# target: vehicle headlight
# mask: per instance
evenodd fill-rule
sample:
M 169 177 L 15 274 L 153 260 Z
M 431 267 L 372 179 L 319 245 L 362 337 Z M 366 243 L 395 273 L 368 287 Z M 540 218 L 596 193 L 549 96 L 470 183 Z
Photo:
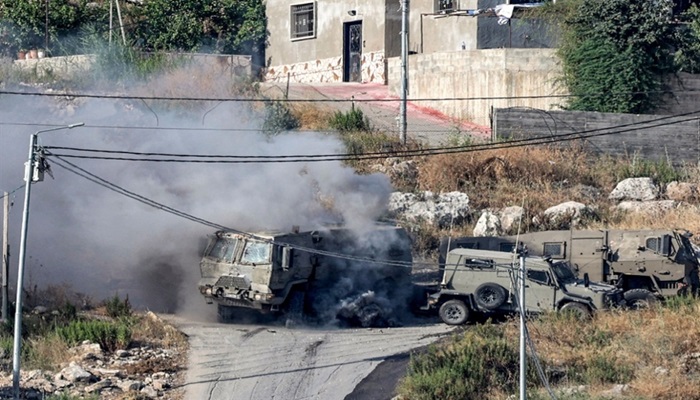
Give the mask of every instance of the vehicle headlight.
M 254 300 L 258 301 L 263 299 L 262 295 L 260 293 L 255 293 L 254 296 Z

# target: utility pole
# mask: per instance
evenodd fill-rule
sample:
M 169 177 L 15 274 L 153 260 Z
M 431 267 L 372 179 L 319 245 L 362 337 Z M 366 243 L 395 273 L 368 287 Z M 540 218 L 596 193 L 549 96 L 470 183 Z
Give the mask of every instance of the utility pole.
M 45 45 L 44 50 L 46 54 L 48 54 L 49 40 L 49 1 L 51 0 L 45 0 Z
M 41 181 L 43 172 L 38 164 L 43 163 L 37 150 L 37 140 L 40 133 L 65 129 L 70 129 L 84 125 L 83 122 L 69 125 L 56 127 L 38 131 L 31 135 L 29 148 L 28 159 L 25 165 L 25 191 L 22 220 L 17 278 L 14 331 L 13 362 L 13 382 L 14 396 L 15 400 L 20 400 L 20 367 L 22 310 L 23 278 L 25 266 L 27 231 L 28 227 L 30 196 L 32 183 Z
M 408 83 L 408 47 L 409 43 L 408 38 L 409 35 L 408 30 L 409 4 L 409 0 L 400 0 L 401 2 L 402 17 L 401 40 L 401 93 L 400 116 L 400 139 L 403 145 L 407 143 L 407 105 Z
M 126 46 L 125 32 L 124 29 L 122 17 L 120 9 L 119 0 L 114 0 L 116 4 L 117 13 L 119 21 L 121 33 L 123 41 L 123 45 Z
M 8 321 L 8 283 L 9 261 L 9 236 L 8 232 L 9 228 L 9 193 L 4 191 L 3 223 L 2 246 L 2 322 L 4 323 Z
M 113 9 L 114 3 L 113 5 L 113 0 L 110 0 L 109 17 L 109 43 L 110 47 L 112 43 L 113 31 Z
M 526 271 L 525 258 L 528 252 L 527 247 L 522 243 L 518 246 L 519 266 L 519 288 L 520 322 L 520 400 L 526 400 L 526 374 L 527 370 L 526 355 L 526 323 L 525 319 L 526 313 L 525 305 Z

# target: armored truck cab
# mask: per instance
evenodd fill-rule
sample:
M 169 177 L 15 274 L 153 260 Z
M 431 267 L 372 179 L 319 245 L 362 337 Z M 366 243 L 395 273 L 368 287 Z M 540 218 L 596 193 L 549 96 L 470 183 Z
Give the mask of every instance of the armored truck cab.
M 698 262 L 688 233 L 669 230 L 564 230 L 528 233 L 517 236 L 489 237 L 465 237 L 454 239 L 443 239 L 441 245 L 441 255 L 454 248 L 469 248 L 511 252 L 518 242 L 523 243 L 532 255 L 548 256 L 555 260 L 568 260 L 579 276 L 587 272 L 591 281 L 608 283 L 623 289 L 628 303 L 633 307 L 646 303 L 654 302 L 657 297 L 676 295 L 680 289 L 684 287 L 684 278 L 693 268 L 697 268 Z
M 512 253 L 467 249 L 453 249 L 447 255 L 439 291 L 428 297 L 428 308 L 438 309 L 441 318 L 446 324 L 457 325 L 466 322 L 472 312 L 493 313 L 513 313 L 519 310 L 517 302 L 519 259 Z M 624 302 L 621 290 L 609 285 L 590 283 L 587 279 L 581 280 L 577 279 L 567 261 L 554 261 L 549 258 L 535 257 L 527 257 L 525 261 L 526 271 L 526 282 L 524 311 L 531 313 L 538 313 L 555 310 L 571 311 L 583 318 L 589 317 L 594 311 L 622 304 Z
M 410 281 L 411 263 L 411 242 L 405 230 L 397 226 L 378 225 L 360 234 L 344 228 L 337 228 L 303 232 L 262 232 L 254 234 L 246 234 L 224 231 L 216 232 L 206 249 L 200 264 L 201 278 L 199 282 L 199 290 L 208 303 L 216 303 L 221 320 L 231 319 L 237 308 L 257 309 L 262 312 L 279 311 L 291 311 L 297 313 L 309 308 L 307 302 L 319 301 L 328 302 L 331 294 L 347 297 L 371 290 L 387 294 Z

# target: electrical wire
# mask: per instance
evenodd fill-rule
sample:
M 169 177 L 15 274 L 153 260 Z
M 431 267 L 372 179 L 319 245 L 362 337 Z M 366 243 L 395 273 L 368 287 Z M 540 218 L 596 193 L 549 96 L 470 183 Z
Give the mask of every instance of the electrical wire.
M 314 254 L 341 259 L 405 268 L 412 268 L 414 264 L 413 262 L 396 261 L 387 259 L 377 259 L 315 249 L 275 240 L 232 228 L 200 218 L 168 206 L 126 189 L 89 172 L 83 168 L 60 157 L 55 157 L 58 161 L 54 160 L 55 164 L 64 169 L 101 186 L 149 206 L 209 227 L 238 234 L 248 238 L 275 245 L 288 247 L 309 253 Z
M 85 159 L 129 161 L 200 163 L 244 164 L 249 163 L 288 163 L 330 161 L 349 161 L 379 159 L 390 157 L 400 158 L 444 154 L 465 153 L 477 151 L 504 149 L 585 139 L 665 126 L 697 120 L 698 116 L 655 124 L 651 123 L 700 113 L 699 109 L 698 111 L 662 117 L 649 121 L 619 125 L 615 127 L 601 128 L 553 136 L 522 139 L 504 142 L 459 146 L 396 151 L 355 154 L 348 153 L 342 154 L 333 154 L 258 156 L 208 155 L 176 154 L 168 153 L 145 153 L 69 147 L 46 147 L 47 150 L 58 149 L 74 151 L 147 156 L 191 158 L 199 158 L 185 160 L 174 158 L 141 158 L 81 155 L 47 152 L 48 156 Z M 621 127 L 629 127 L 626 129 L 616 129 Z
M 4 194 L 0 196 L 0 199 L 2 199 L 7 196 L 9 197 L 9 196 L 13 194 L 17 191 L 23 188 L 24 188 L 25 184 L 23 184 L 9 192 L 6 193 L 8 194 Z
M 205 101 L 254 103 L 261 102 L 307 103 L 311 102 L 332 103 L 350 102 L 367 103 L 380 103 L 401 102 L 402 98 L 366 99 L 270 99 L 216 97 L 212 98 L 202 97 L 177 97 L 155 96 L 120 95 L 95 94 L 91 93 L 60 93 L 28 92 L 4 90 L 0 90 L 0 95 L 37 96 L 44 97 L 66 97 L 112 99 L 153 100 L 176 101 Z M 661 91 L 631 92 L 597 93 L 585 94 L 561 94 L 516 96 L 490 96 L 438 98 L 419 98 L 409 99 L 410 102 L 439 101 L 473 101 L 496 100 L 538 99 L 579 97 L 592 96 L 604 96 L 630 94 L 653 94 L 696 92 L 696 90 L 663 90 Z

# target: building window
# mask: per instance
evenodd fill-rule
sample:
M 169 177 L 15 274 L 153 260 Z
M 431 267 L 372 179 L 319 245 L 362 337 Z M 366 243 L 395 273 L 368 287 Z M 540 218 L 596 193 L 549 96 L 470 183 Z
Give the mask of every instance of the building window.
M 291 39 L 297 39 L 314 38 L 316 34 L 315 29 L 315 15 L 316 17 L 315 3 L 304 3 L 304 4 L 291 5 Z
M 434 12 L 437 13 L 446 13 L 451 12 L 456 10 L 456 5 L 457 1 L 455 0 L 434 0 Z

